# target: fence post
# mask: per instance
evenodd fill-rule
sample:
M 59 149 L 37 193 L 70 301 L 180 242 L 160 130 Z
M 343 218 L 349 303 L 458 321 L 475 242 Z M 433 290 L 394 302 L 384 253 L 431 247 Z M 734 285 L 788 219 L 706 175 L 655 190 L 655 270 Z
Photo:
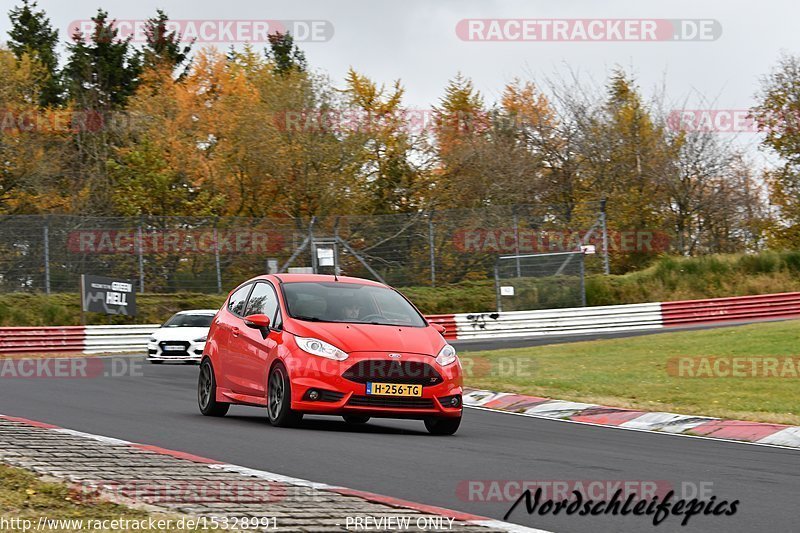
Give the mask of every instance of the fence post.
M 602 239 L 603 243 L 604 265 L 604 272 L 606 276 L 610 274 L 609 258 L 608 247 L 608 238 L 606 214 L 606 199 L 605 197 L 601 199 L 601 211 L 600 218 L 601 216 Z
M 49 249 L 49 217 L 45 217 L 43 229 L 44 260 L 45 278 L 45 293 L 50 296 L 51 288 L 50 272 Z
M 499 268 L 497 264 L 495 264 L 494 269 L 495 286 L 496 300 L 496 309 L 498 313 L 502 311 L 501 292 L 500 285 L 499 272 Z
M 512 208 L 513 210 L 513 224 L 515 243 L 516 267 L 516 277 L 521 277 L 521 267 L 519 255 L 520 255 L 519 244 L 519 236 L 518 217 L 516 211 L 516 205 Z
M 144 284 L 145 277 L 144 274 L 143 249 L 143 230 L 142 217 L 140 217 L 138 226 L 137 231 L 137 252 L 138 256 L 139 278 L 139 292 L 143 294 L 145 289 Z
M 215 245 L 215 267 L 216 271 L 217 291 L 218 295 L 222 293 L 221 269 L 220 260 L 220 255 L 218 233 L 218 223 L 217 219 L 215 219 L 213 232 Z
M 313 216 L 310 222 L 309 227 L 308 234 L 309 242 L 311 246 L 311 256 L 312 272 L 317 275 L 318 272 L 318 267 L 317 246 L 315 242 L 314 237 L 313 228 L 316 221 L 316 216 Z
M 431 286 L 436 287 L 436 275 L 435 252 L 435 237 L 434 239 L 435 232 L 433 220 L 434 211 L 430 211 L 428 219 L 429 247 L 430 272 Z
M 580 280 L 581 302 L 581 306 L 584 307 L 586 306 L 586 300 L 585 277 L 585 254 L 582 253 L 580 263 Z

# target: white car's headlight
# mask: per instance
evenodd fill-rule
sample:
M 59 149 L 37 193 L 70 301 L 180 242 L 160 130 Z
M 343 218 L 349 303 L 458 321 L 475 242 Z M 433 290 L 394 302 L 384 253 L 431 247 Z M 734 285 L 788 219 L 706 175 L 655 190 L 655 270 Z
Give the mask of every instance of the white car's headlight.
M 301 349 L 310 354 L 338 361 L 343 361 L 348 358 L 348 354 L 335 346 L 315 338 L 310 338 L 296 337 L 296 342 Z
M 449 344 L 445 344 L 436 357 L 436 361 L 439 365 L 443 366 L 447 366 L 453 363 L 457 360 L 457 356 L 455 348 Z
M 193 340 L 193 342 L 198 343 L 203 343 L 207 341 L 207 336 L 202 336 L 204 337 L 198 338 Z

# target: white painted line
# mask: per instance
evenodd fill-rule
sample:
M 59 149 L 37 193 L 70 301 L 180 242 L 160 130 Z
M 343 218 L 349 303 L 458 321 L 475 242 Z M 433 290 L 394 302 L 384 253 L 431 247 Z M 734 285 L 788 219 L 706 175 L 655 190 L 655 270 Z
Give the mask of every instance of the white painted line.
M 337 487 L 322 483 L 314 482 L 298 478 L 295 478 L 269 472 L 231 464 L 221 463 L 219 464 L 208 464 L 207 466 L 212 469 L 235 473 L 250 477 L 254 477 L 265 480 L 321 490 L 329 490 Z
M 52 430 L 54 431 L 65 434 L 92 439 L 106 444 L 118 446 L 128 446 L 132 444 L 131 442 L 115 438 L 91 434 L 64 428 L 56 428 Z
M 484 527 L 504 530 L 510 533 L 552 533 L 544 530 L 528 527 L 495 520 L 471 520 L 465 522 L 467 523 Z

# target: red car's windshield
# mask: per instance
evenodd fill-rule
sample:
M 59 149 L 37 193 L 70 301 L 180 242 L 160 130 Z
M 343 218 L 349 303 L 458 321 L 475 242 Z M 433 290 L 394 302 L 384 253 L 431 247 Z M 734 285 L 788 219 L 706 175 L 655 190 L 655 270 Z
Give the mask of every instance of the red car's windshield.
M 289 316 L 302 320 L 332 322 L 361 323 L 384 325 L 398 325 L 414 327 L 422 327 L 426 325 L 424 319 L 408 301 L 394 290 L 378 286 L 338 282 L 294 282 L 282 284 Z

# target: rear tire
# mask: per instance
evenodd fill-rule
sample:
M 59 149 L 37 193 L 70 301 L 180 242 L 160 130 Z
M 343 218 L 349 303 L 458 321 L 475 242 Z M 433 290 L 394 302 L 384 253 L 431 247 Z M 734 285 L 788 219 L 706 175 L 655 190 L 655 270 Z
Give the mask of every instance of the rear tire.
M 424 421 L 426 428 L 431 435 L 451 435 L 455 434 L 459 427 L 461 422 L 461 416 L 457 418 L 429 418 Z
M 291 409 L 291 386 L 287 371 L 282 363 L 277 363 L 270 372 L 267 390 L 267 411 L 270 424 L 276 427 L 291 427 L 297 425 L 302 419 L 303 415 Z
M 344 415 L 343 418 L 346 423 L 351 424 L 365 424 L 370 420 L 370 416 L 350 415 Z
M 216 380 L 213 368 L 209 360 L 205 359 L 201 364 L 200 369 L 200 374 L 198 380 L 198 403 L 201 413 L 206 416 L 221 417 L 225 415 L 229 410 L 230 404 L 216 401 Z

